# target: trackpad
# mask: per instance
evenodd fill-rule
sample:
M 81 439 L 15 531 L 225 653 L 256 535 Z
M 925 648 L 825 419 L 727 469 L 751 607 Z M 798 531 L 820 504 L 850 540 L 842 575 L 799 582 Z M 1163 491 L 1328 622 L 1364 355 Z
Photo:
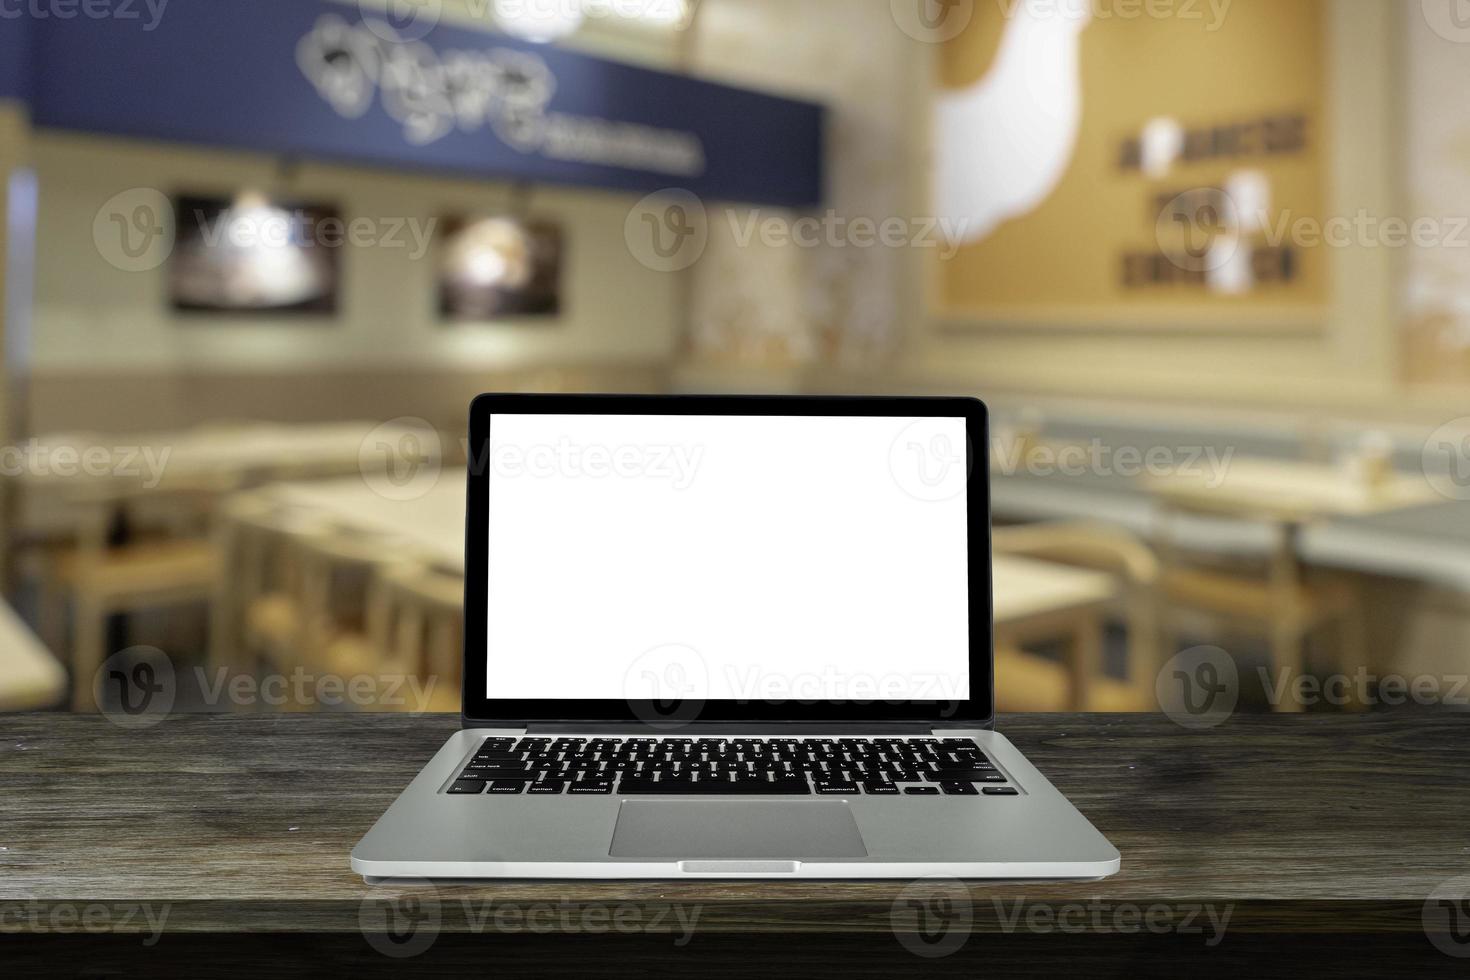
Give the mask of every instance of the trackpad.
M 610 851 L 612 857 L 674 859 L 779 859 L 800 860 L 867 857 L 867 852 L 848 804 L 841 802 L 802 802 L 747 800 L 687 800 L 679 801 L 628 801 L 621 804 Z

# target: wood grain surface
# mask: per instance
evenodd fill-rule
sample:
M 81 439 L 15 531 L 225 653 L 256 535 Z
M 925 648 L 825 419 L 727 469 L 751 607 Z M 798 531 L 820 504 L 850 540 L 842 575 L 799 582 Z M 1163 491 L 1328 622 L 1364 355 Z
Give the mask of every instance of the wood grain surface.
M 1188 732 L 1161 716 L 1003 716 L 999 726 L 1122 852 L 1122 873 L 1099 882 L 965 882 L 974 931 L 1012 931 L 1017 914 L 1077 907 L 1108 909 L 1161 907 L 1177 920 L 1193 907 L 1228 914 L 1231 932 L 1422 933 L 1424 901 L 1437 886 L 1470 872 L 1470 719 L 1456 714 L 1386 713 L 1360 716 L 1241 716 L 1210 732 Z M 365 885 L 348 867 L 348 851 L 458 724 L 457 716 L 352 715 L 176 715 L 149 729 L 127 732 L 99 716 L 36 714 L 0 717 L 0 913 L 75 902 L 139 908 L 138 932 L 151 928 L 141 910 L 168 905 L 167 931 L 359 932 L 363 905 L 386 893 Z M 908 898 L 955 887 L 954 883 L 701 881 L 670 882 L 504 881 L 439 885 L 433 890 L 446 932 L 497 928 L 484 909 L 557 909 L 563 922 L 620 912 L 649 932 L 678 932 L 695 913 L 700 933 L 890 933 Z

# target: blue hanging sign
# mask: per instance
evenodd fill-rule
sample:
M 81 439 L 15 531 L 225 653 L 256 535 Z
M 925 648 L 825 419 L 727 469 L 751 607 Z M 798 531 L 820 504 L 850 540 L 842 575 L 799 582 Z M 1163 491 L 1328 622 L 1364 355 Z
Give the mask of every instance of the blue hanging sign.
M 802 207 L 821 202 L 823 107 L 816 105 L 442 24 L 415 39 L 400 34 L 386 19 L 344 4 L 312 0 L 172 0 L 155 19 L 44 19 L 31 22 L 30 102 L 38 126 L 246 149 L 280 154 L 490 178 L 582 185 L 636 191 L 684 188 L 705 198 Z

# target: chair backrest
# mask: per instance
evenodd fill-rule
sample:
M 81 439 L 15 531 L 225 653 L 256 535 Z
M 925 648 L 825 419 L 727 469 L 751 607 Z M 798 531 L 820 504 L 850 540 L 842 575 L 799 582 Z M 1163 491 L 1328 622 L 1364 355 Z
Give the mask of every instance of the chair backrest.
M 1148 684 L 1162 666 L 1163 635 L 1158 593 L 1161 571 L 1161 563 L 1147 544 L 1129 532 L 1115 526 L 1089 522 L 1056 522 L 998 528 L 992 534 L 992 547 L 998 552 L 1089 568 L 1118 575 L 1127 582 L 1126 597 L 1130 651 L 1128 670 L 1130 685 Z

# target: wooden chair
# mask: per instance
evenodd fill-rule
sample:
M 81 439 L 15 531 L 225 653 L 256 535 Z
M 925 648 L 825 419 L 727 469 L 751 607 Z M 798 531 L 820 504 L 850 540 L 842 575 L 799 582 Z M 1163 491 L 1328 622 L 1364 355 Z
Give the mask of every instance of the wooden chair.
M 210 536 L 210 516 L 217 499 L 230 488 L 227 478 L 217 473 L 197 473 L 182 477 L 168 477 L 152 488 L 132 481 L 106 481 L 77 492 L 73 499 L 79 519 L 75 544 L 50 550 L 43 589 L 43 621 L 64 624 L 66 603 L 70 602 L 72 631 L 72 702 L 74 710 L 95 710 L 93 679 L 107 655 L 107 625 L 112 615 L 194 602 L 208 602 L 214 592 L 219 565 L 218 553 Z
M 384 705 L 403 710 L 459 712 L 461 703 L 463 624 L 463 578 L 458 571 L 425 565 L 384 569 L 375 585 L 374 608 L 374 635 L 382 655 L 382 668 L 416 676 L 423 682 L 428 693 L 428 704 Z
M 282 504 L 267 492 L 251 491 L 231 495 L 221 506 L 215 532 L 224 573 L 220 576 L 211 611 L 210 662 L 216 667 L 258 670 L 262 661 L 288 661 L 297 645 L 302 621 L 302 598 L 298 540 L 331 531 L 330 521 L 316 512 Z
M 1309 518 L 1281 512 L 1251 513 L 1224 507 L 1212 507 L 1201 498 L 1163 496 L 1159 510 L 1156 541 L 1163 564 L 1162 589 L 1172 612 L 1189 610 L 1265 635 L 1274 671 L 1285 672 L 1288 684 L 1294 684 L 1307 668 L 1306 642 L 1312 633 L 1325 625 L 1336 625 L 1339 636 L 1332 668 L 1345 673 L 1366 662 L 1366 626 L 1357 592 L 1344 576 L 1329 574 L 1308 577 L 1297 556 L 1298 533 Z M 1237 530 L 1244 524 L 1264 528 L 1272 545 L 1263 559 L 1231 558 L 1190 551 L 1179 544 L 1177 529 L 1183 520 L 1224 523 Z M 1304 710 L 1297 699 L 1289 697 L 1274 707 L 1287 712 Z
M 299 627 L 289 660 L 277 660 L 274 665 L 281 670 L 301 666 L 346 678 L 376 671 L 378 656 L 373 637 L 371 589 L 379 574 L 387 568 L 413 560 L 413 553 L 397 538 L 366 533 L 360 529 L 332 526 L 329 530 L 296 538 L 294 560 L 298 563 Z
M 1105 676 L 1089 677 L 1083 710 L 1106 711 L 1147 711 L 1156 709 L 1155 678 L 1163 663 L 1161 621 L 1157 597 L 1160 565 L 1149 546 L 1125 530 L 1108 525 L 1084 522 L 1057 522 L 997 528 L 991 540 L 995 552 L 1088 568 L 1117 575 L 1124 581 L 1123 605 L 1128 637 L 1127 671 L 1123 682 Z M 1009 678 L 1004 686 L 1008 710 L 1055 711 L 1072 707 L 1074 680 L 1067 666 L 1014 649 L 996 649 L 996 672 Z

